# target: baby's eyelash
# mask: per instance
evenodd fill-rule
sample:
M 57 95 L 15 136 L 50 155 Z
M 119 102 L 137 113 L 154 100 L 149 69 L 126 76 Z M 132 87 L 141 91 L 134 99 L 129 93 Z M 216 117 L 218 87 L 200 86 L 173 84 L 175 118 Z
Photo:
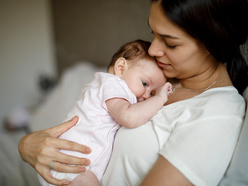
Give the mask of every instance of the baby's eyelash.
M 145 81 L 142 81 L 142 83 L 144 87 L 148 85 L 147 84 Z

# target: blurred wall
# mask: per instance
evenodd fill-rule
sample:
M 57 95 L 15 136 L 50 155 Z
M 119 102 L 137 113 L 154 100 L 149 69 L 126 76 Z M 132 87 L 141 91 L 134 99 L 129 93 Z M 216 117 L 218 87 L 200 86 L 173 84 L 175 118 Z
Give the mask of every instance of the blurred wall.
M 149 27 L 148 26 L 147 21 L 150 9 L 150 0 L 92 0 L 88 1 L 84 0 L 75 0 L 71 1 L 65 0 L 52 0 L 53 18 L 55 34 L 55 38 L 57 53 L 56 53 L 59 72 L 63 71 L 67 67 L 78 61 L 89 61 L 99 65 L 108 65 L 112 56 L 119 48 L 123 44 L 132 40 L 138 39 L 151 40 L 153 36 Z
M 51 21 L 50 2 L 47 0 L 11 0 L 3 1 L 0 1 L 0 123 L 2 124 L 4 118 L 10 111 L 14 107 L 18 105 L 25 107 L 31 107 L 37 104 L 41 95 L 38 85 L 38 78 L 40 74 L 56 75 L 55 61 L 53 45 L 53 35 Z

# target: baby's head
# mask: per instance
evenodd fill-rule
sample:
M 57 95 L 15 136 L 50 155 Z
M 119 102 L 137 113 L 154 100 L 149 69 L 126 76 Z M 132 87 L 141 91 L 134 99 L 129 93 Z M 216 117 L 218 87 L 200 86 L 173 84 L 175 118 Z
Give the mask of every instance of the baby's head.
M 135 40 L 124 45 L 115 53 L 108 68 L 108 72 L 116 75 L 122 79 L 126 82 L 129 88 L 136 96 L 138 101 L 142 101 L 149 98 L 155 94 L 156 90 L 162 86 L 166 81 L 166 79 L 162 71 L 156 62 L 156 59 L 152 57 L 147 53 L 151 43 L 146 41 L 140 40 Z

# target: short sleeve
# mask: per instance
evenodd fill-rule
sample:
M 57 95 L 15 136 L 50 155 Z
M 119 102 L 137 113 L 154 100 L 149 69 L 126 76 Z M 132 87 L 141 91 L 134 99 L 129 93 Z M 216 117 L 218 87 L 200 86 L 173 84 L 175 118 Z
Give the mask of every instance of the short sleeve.
M 232 156 L 240 131 L 243 121 L 244 109 L 245 105 L 243 100 L 237 99 L 238 103 L 234 103 L 235 100 L 227 100 L 227 102 L 222 102 L 221 99 L 207 99 L 195 105 L 191 104 L 183 105 L 186 106 L 172 129 L 170 136 L 160 151 L 160 154 L 176 167 L 180 171 L 195 185 L 217 185 L 223 176 L 226 170 Z
M 100 87 L 99 96 L 101 98 L 103 107 L 104 106 L 105 108 L 106 106 L 105 102 L 110 99 L 115 98 L 119 98 L 124 99 L 133 104 L 137 102 L 137 98 L 136 97 L 128 87 L 125 81 L 114 75 L 108 74 L 108 78 L 104 78 L 104 82 L 102 82 Z

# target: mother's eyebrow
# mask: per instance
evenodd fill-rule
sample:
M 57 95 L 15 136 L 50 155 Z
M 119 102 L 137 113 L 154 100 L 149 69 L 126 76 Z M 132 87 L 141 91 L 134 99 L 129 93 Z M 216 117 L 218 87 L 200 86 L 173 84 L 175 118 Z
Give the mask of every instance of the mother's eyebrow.
M 167 34 L 157 34 L 161 37 L 162 37 L 170 39 L 180 39 L 178 37 Z M 147 22 L 148 26 L 151 28 L 149 23 L 149 19 L 148 17 Z
M 178 37 L 167 34 L 157 34 L 161 37 L 162 37 L 170 39 L 180 39 Z M 151 28 L 150 24 L 149 23 L 149 19 L 148 17 L 147 22 L 148 26 Z
M 172 39 L 180 39 L 178 37 L 170 35 L 164 34 L 159 34 L 160 36 L 165 38 Z

